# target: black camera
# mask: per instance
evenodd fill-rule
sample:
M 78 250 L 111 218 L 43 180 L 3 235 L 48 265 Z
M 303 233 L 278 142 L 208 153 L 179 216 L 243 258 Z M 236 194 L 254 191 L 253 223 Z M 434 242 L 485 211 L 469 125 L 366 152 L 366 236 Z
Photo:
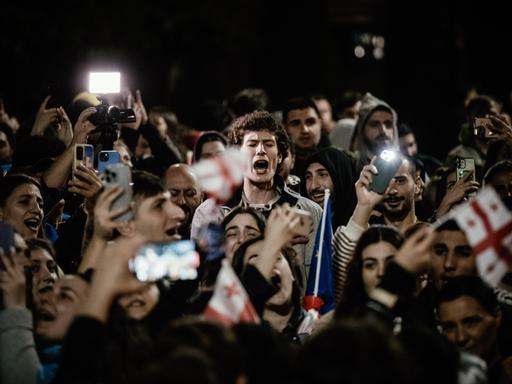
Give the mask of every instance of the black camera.
M 98 127 L 106 125 L 116 125 L 120 123 L 131 123 L 136 121 L 135 112 L 131 109 L 121 109 L 115 106 L 110 106 L 105 104 L 101 104 L 96 107 L 97 112 L 89 117 L 89 121 L 93 124 Z
M 109 150 L 113 148 L 113 143 L 118 139 L 119 133 L 118 124 L 131 123 L 135 122 L 136 120 L 135 112 L 131 109 L 122 109 L 116 106 L 110 106 L 104 102 L 96 107 L 96 112 L 87 119 L 97 127 L 93 132 L 100 133 L 99 141 L 101 142 L 103 150 Z

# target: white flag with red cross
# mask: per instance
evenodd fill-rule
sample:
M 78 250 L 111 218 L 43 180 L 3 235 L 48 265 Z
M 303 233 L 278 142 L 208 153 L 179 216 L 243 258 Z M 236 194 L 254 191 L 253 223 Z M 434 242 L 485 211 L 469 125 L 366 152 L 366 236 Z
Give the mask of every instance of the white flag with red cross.
M 228 261 L 224 259 L 216 281 L 214 292 L 203 314 L 205 318 L 219 321 L 228 326 L 238 323 L 244 322 L 251 323 L 259 323 L 260 320 L 243 286 Z
M 467 238 L 475 253 L 477 266 L 480 276 L 491 285 L 496 287 L 507 272 L 512 262 L 512 215 L 501 200 L 499 196 L 492 187 L 486 187 L 479 192 L 477 196 L 453 211 L 450 215 L 466 233 Z

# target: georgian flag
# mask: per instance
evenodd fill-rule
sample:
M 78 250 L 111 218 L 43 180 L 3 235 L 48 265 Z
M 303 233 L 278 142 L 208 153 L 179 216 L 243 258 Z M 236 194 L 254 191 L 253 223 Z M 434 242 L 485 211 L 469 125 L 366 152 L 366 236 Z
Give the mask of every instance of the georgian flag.
M 205 318 L 219 321 L 228 326 L 241 322 L 254 323 L 259 323 L 260 320 L 243 286 L 228 261 L 224 259 L 216 281 L 214 292 L 203 314 Z
M 219 156 L 214 158 L 202 160 L 192 166 L 192 168 L 198 179 L 202 191 L 206 193 L 220 203 L 228 201 L 232 197 L 234 193 L 243 182 L 244 172 L 249 162 L 249 158 L 247 154 L 236 148 L 229 148 Z
M 508 265 L 512 264 L 512 216 L 493 188 L 487 187 L 479 192 L 477 196 L 455 210 L 450 215 L 464 231 L 475 253 L 477 266 L 480 276 L 492 286 L 496 287 L 509 269 Z

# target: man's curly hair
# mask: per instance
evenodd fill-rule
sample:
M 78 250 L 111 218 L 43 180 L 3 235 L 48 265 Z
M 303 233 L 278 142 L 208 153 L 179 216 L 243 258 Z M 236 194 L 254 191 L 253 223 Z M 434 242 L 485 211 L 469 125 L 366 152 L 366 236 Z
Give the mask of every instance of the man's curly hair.
M 283 126 L 267 111 L 256 111 L 237 118 L 232 124 L 229 130 L 228 135 L 231 145 L 241 145 L 246 131 L 267 131 L 274 135 L 276 139 L 279 154 L 281 154 L 283 160 L 286 158 L 289 145 L 288 144 L 288 136 Z

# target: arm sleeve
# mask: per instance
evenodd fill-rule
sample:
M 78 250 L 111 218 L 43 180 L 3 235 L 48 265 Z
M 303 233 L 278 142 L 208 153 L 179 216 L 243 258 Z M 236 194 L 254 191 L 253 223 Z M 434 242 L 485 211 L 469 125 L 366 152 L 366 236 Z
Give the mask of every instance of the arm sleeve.
M 147 140 L 152 152 L 153 156 L 166 168 L 174 164 L 182 162 L 181 155 L 175 146 L 172 142 L 168 141 L 161 137 L 157 129 L 153 125 L 149 124 L 144 124 L 139 128 L 141 135 Z
M 104 349 L 104 344 L 107 339 L 107 333 L 106 326 L 98 320 L 84 316 L 77 316 L 71 325 L 64 344 L 61 363 L 56 377 L 55 384 L 62 383 L 94 383 L 100 381 L 102 362 L 101 353 Z
M 34 339 L 31 312 L 25 308 L 8 308 L 0 311 L 0 382 L 3 384 L 35 384 L 38 371 L 42 366 L 37 353 Z
M 333 237 L 333 249 L 334 253 L 333 258 L 334 287 L 336 302 L 339 303 L 341 299 L 346 279 L 348 265 L 352 259 L 354 250 L 358 241 L 365 229 L 357 224 L 351 219 L 350 219 L 346 226 L 339 226 Z

